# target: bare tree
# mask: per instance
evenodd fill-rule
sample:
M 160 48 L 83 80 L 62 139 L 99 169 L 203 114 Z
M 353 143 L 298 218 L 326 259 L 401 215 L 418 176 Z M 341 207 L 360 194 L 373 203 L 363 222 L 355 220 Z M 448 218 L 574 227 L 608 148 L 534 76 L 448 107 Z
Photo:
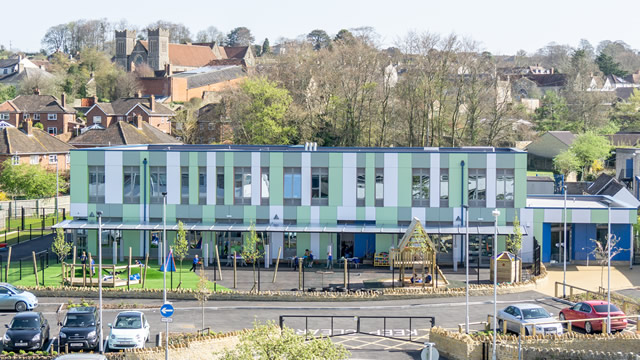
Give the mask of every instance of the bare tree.
M 594 248 L 589 254 L 595 256 L 593 257 L 597 260 L 601 267 L 601 283 L 600 287 L 604 287 L 604 281 L 603 277 L 604 273 L 604 266 L 608 264 L 614 257 L 620 253 L 629 249 L 620 248 L 617 245 L 620 240 L 620 238 L 612 234 L 609 242 L 607 242 L 605 238 L 604 240 L 590 239 L 594 244 Z M 611 249 L 609 257 L 609 248 Z

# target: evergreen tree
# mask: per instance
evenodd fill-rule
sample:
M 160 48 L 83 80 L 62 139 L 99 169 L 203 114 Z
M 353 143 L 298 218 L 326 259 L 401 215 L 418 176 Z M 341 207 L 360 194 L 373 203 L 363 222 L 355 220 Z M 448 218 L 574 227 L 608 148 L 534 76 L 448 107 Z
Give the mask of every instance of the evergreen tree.
M 270 39 L 266 38 L 265 39 L 262 45 L 261 54 L 263 55 L 272 53 L 271 52 L 271 50 L 269 40 Z
M 600 53 L 596 59 L 596 63 L 601 71 L 607 76 L 609 75 L 613 75 L 621 77 L 628 75 L 627 72 L 622 69 L 619 63 L 615 62 L 612 57 L 604 53 Z

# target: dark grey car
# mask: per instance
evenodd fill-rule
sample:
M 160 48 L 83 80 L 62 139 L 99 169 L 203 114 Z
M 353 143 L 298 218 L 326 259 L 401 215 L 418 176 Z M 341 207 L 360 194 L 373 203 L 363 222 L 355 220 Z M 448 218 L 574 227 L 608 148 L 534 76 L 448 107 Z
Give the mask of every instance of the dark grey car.
M 21 350 L 30 351 L 34 351 L 41 350 L 45 344 L 49 341 L 50 333 L 50 327 L 48 322 L 40 312 L 25 312 L 16 314 L 9 325 L 5 325 L 8 329 L 3 338 L 3 342 L 4 350 L 9 351 L 17 351 Z

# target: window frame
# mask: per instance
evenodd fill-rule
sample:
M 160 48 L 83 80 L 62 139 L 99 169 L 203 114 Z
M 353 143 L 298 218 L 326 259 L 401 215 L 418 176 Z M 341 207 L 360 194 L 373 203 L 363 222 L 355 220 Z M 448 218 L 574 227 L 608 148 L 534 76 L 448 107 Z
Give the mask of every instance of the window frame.
M 374 193 L 375 207 L 384 207 L 384 168 L 375 168 L 375 174 Z
M 56 136 L 58 132 L 58 128 L 56 127 L 48 127 L 47 130 L 48 134 L 55 136 Z
M 470 207 L 486 207 L 486 199 L 487 185 L 486 180 L 487 178 L 486 173 L 486 169 L 482 168 L 468 168 L 467 187 L 468 203 Z M 472 179 L 474 179 L 476 185 L 472 194 L 471 185 Z M 482 178 L 483 182 L 484 188 L 480 188 L 481 183 L 480 181 Z
M 311 206 L 327 206 L 329 198 L 329 169 L 326 167 L 312 167 L 311 170 Z M 317 185 L 314 185 L 314 182 L 317 182 Z
M 5 112 L 6 113 L 0 113 L 0 120 L 4 120 L 3 121 L 11 119 L 10 118 L 10 114 Z
M 430 189 L 430 170 L 427 168 L 413 168 L 412 171 L 411 184 L 411 188 L 412 206 L 417 207 L 429 207 Z
M 515 173 L 514 169 L 496 169 L 496 207 L 501 208 L 509 208 L 514 207 L 515 189 Z M 507 188 L 507 182 L 510 178 L 511 182 L 511 189 L 512 191 L 509 199 Z M 502 195 L 502 198 L 499 197 Z
M 40 161 L 40 156 L 38 155 L 30 155 L 30 164 L 33 165 L 38 165 Z M 35 159 L 35 163 L 34 161 Z
M 57 113 L 48 113 L 47 116 L 47 120 L 50 121 L 54 121 L 58 120 Z
M 252 178 L 251 167 L 234 167 L 234 183 L 233 187 L 234 193 L 234 205 L 251 205 L 252 189 Z
M 366 168 L 362 167 L 358 167 L 356 170 L 356 206 L 366 206 Z
M 199 166 L 198 169 L 198 201 L 199 205 L 205 205 L 207 201 L 207 171 L 205 166 Z
M 439 192 L 440 190 L 439 199 L 440 199 L 439 203 L 441 208 L 445 208 L 449 206 L 449 168 L 440 169 L 439 182 L 440 180 Z M 446 176 L 446 180 L 442 179 Z
M 102 116 L 93 116 L 92 120 L 94 124 L 102 124 Z
M 88 195 L 89 203 L 104 203 L 105 201 L 106 180 L 105 179 L 105 166 L 88 166 Z M 95 192 L 92 192 L 92 183 L 94 177 L 95 179 Z
M 150 204 L 163 204 L 163 197 L 162 193 L 167 191 L 167 173 L 166 166 L 149 166 L 150 195 Z M 164 177 L 164 185 L 161 181 L 162 177 Z M 157 190 L 155 189 L 157 186 Z
M 12 158 L 12 165 L 20 165 L 20 156 L 18 155 L 13 155 Z
M 261 167 L 260 180 L 260 197 L 261 205 L 269 205 L 270 201 L 270 167 Z M 265 187 L 266 189 L 266 196 L 265 193 Z M 265 174 L 266 176 L 266 182 L 265 179 Z
M 189 203 L 189 166 L 181 166 L 180 169 L 180 203 L 184 205 L 188 205 Z
M 34 117 L 33 118 L 34 120 L 38 120 L 39 122 L 40 118 L 40 114 L 38 113 L 34 113 Z
M 225 204 L 224 203 L 225 195 L 224 197 L 225 189 L 225 170 L 223 166 L 217 166 L 216 169 L 216 204 L 221 205 Z
M 140 166 L 123 166 L 123 204 L 140 204 Z M 126 188 L 126 178 L 128 174 L 131 178 L 133 176 L 131 187 L 127 195 Z M 137 195 L 136 192 L 136 187 L 137 189 Z
M 302 180 L 301 167 L 283 167 L 283 205 L 301 206 L 302 188 Z M 287 182 L 289 181 L 290 189 L 287 189 Z M 287 195 L 288 191 L 289 190 L 289 195 Z
M 58 163 L 58 155 L 56 154 L 50 154 L 48 157 L 48 162 L 50 165 L 54 165 Z

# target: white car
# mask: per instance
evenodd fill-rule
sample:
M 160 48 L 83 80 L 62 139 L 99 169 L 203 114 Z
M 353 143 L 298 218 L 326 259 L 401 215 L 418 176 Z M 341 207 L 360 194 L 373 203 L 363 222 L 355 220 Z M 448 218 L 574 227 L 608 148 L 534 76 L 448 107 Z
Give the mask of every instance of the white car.
M 509 306 L 504 309 L 499 311 L 497 315 L 499 333 L 503 328 L 503 324 L 506 320 L 507 326 L 507 330 L 519 334 L 521 325 L 525 327 L 525 335 L 531 335 L 533 331 L 532 327 L 535 326 L 536 334 L 546 335 L 547 334 L 563 334 L 563 329 L 562 324 L 556 319 L 545 309 L 537 305 L 524 303 L 526 304 L 518 304 Z
M 144 348 L 145 344 L 149 338 L 150 334 L 150 326 L 144 314 L 138 311 L 126 311 L 120 313 L 117 315 L 113 324 L 108 324 L 111 330 L 108 339 L 108 348 L 116 350 L 135 348 Z

